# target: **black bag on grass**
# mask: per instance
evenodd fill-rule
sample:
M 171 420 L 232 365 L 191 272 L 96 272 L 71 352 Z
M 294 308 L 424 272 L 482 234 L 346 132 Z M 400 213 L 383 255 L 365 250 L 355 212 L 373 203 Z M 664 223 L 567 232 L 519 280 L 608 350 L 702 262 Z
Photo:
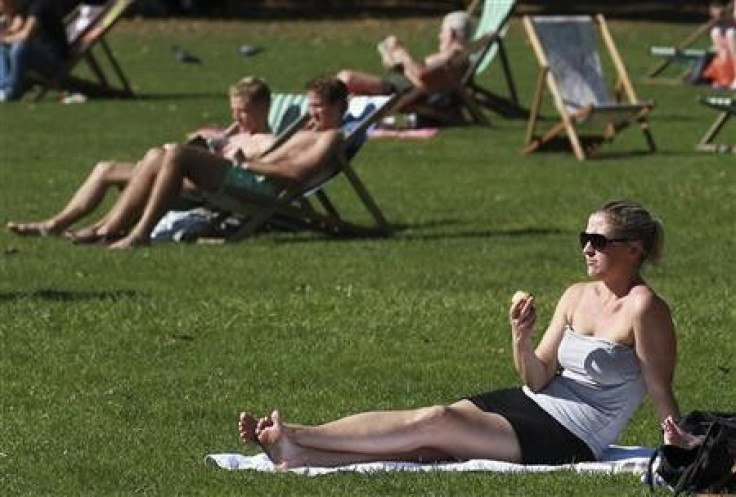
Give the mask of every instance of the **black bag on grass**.
M 673 489 L 675 495 L 685 492 L 711 491 L 716 492 L 736 490 L 736 477 L 732 471 L 736 457 L 736 413 L 693 411 L 682 418 L 678 424 L 689 433 L 704 437 L 701 444 L 690 449 L 667 445 L 661 446 L 650 459 L 648 471 L 648 480 L 651 487 L 653 483 L 652 472 L 654 461 L 659 457 L 659 465 L 655 472 Z

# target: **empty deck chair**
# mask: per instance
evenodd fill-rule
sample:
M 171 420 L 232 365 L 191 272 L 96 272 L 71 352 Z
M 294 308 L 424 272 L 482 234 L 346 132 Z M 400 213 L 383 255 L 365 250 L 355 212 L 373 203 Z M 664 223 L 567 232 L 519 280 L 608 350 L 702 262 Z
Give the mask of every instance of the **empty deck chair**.
M 104 38 L 135 0 L 109 0 L 101 6 L 85 5 L 78 5 L 65 19 L 67 35 L 70 45 L 70 58 L 63 70 L 51 79 L 37 79 L 33 82 L 39 87 L 33 99 L 40 100 L 49 89 L 77 91 L 93 97 L 98 96 L 123 98 L 134 96 L 129 82 L 107 42 Z M 83 61 L 92 75 L 92 79 L 71 75 Z
M 646 118 L 653 106 L 653 102 L 642 102 L 638 100 L 631 82 L 602 15 L 597 15 L 595 20 L 589 16 L 524 16 L 523 23 L 539 65 L 539 73 L 536 92 L 531 106 L 529 122 L 523 153 L 527 154 L 557 143 L 562 139 L 568 143 L 578 160 L 585 160 L 602 142 L 611 140 L 623 129 L 635 122 L 639 124 L 645 137 L 649 151 L 656 149 Z M 606 86 L 596 42 L 594 22 L 598 25 L 602 39 L 615 69 L 617 80 L 615 89 L 623 94 L 625 101 L 621 102 L 613 99 Z M 560 120 L 541 135 L 536 133 L 545 87 L 549 93 Z
M 736 113 L 736 98 L 730 97 L 705 97 L 700 99 L 701 103 L 720 112 L 714 121 L 698 143 L 696 148 L 701 151 L 720 153 L 736 153 L 736 143 L 713 143 L 728 122 Z
M 365 140 L 368 128 L 380 119 L 397 99 L 397 95 L 389 97 L 369 97 L 361 101 L 362 97 L 352 97 L 343 129 L 347 130 L 342 149 L 327 159 L 323 168 L 306 181 L 283 190 L 276 199 L 261 198 L 235 190 L 227 191 L 233 198 L 241 203 L 241 209 L 233 210 L 233 214 L 245 214 L 245 220 L 239 229 L 229 237 L 227 241 L 237 241 L 252 235 L 268 224 L 289 229 L 310 229 L 333 235 L 384 236 L 390 234 L 390 227 L 383 213 L 350 163 L 351 158 L 355 155 Z M 346 220 L 326 192 L 326 184 L 341 175 L 348 181 L 356 197 L 372 217 L 372 225 L 366 226 Z M 295 121 L 282 135 L 286 136 L 302 124 L 304 119 Z

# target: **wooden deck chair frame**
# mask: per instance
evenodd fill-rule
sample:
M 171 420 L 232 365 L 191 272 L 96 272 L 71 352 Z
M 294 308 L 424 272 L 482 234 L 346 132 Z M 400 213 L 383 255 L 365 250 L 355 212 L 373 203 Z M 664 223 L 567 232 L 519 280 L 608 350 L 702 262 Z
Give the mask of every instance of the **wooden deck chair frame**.
M 472 71 L 469 71 L 464 79 L 464 85 L 478 104 L 504 117 L 510 118 L 517 117 L 528 117 L 528 111 L 521 105 L 513 76 L 505 42 L 505 35 L 508 29 L 508 24 L 516 5 L 516 0 L 484 0 L 474 38 L 478 39 L 487 34 L 498 33 L 498 35 L 491 44 L 479 58 Z M 496 54 L 500 58 L 501 66 L 506 86 L 507 96 L 495 93 L 480 85 L 476 79 L 495 60 Z M 468 7 L 467 12 L 472 16 L 479 8 L 481 0 L 474 0 Z M 498 9 L 501 9 L 501 15 L 496 18 L 491 16 L 498 13 Z
M 455 125 L 469 122 L 486 126 L 490 124 L 479 103 L 473 94 L 469 84 L 478 65 L 491 47 L 499 38 L 499 34 L 494 32 L 486 34 L 470 42 L 448 62 L 448 65 L 457 64 L 465 65 L 467 60 L 471 60 L 471 64 L 467 68 L 461 79 L 443 93 L 449 96 L 455 96 L 461 105 L 460 111 L 461 115 L 449 115 L 430 103 L 424 102 L 428 92 L 421 88 L 413 87 L 396 97 L 396 100 L 387 111 L 386 114 L 393 114 L 405 112 L 413 112 L 446 125 Z
M 674 47 L 672 55 L 666 57 L 653 65 L 646 74 L 647 78 L 650 82 L 658 81 L 665 82 L 681 82 L 681 78 L 661 78 L 660 75 L 673 63 L 677 60 L 679 56 L 692 46 L 702 37 L 708 35 L 709 31 L 722 19 L 710 19 L 709 21 L 701 25 L 688 35 L 684 40 Z M 734 4 L 734 0 L 731 0 L 724 9 L 724 16 L 729 15 L 733 12 Z
M 121 67 L 105 39 L 105 37 L 135 0 L 108 0 L 95 14 L 85 28 L 76 33 L 76 37 L 70 40 L 70 57 L 64 68 L 50 80 L 38 80 L 34 82 L 40 86 L 33 100 L 40 100 L 51 89 L 60 89 L 78 91 L 92 97 L 98 96 L 120 98 L 129 98 L 134 96 L 131 86 Z M 72 73 L 83 60 L 95 79 L 91 81 L 73 76 Z M 75 21 L 82 7 L 78 5 L 65 20 L 67 24 Z M 110 78 L 104 69 L 107 65 Z M 96 56 L 94 48 L 99 48 Z
M 565 136 L 577 159 L 583 161 L 596 150 L 602 142 L 611 140 L 622 130 L 634 122 L 638 123 L 645 137 L 649 151 L 656 151 L 656 146 L 646 118 L 653 106 L 653 102 L 642 102 L 638 100 L 622 59 L 617 49 L 603 16 L 599 15 L 589 19 L 597 25 L 617 75 L 615 93 L 625 95 L 626 102 L 617 104 L 599 105 L 588 104 L 575 113 L 568 112 L 563 98 L 563 94 L 550 68 L 546 54 L 530 16 L 524 16 L 523 23 L 539 65 L 539 73 L 530 113 L 523 153 L 529 154 Z M 545 88 L 549 91 L 555 108 L 560 116 L 560 121 L 551 127 L 542 136 L 536 133 Z M 578 132 L 578 125 L 594 119 L 603 120 L 602 132 L 582 135 Z M 581 18 L 590 16 L 575 16 Z
M 716 138 L 730 120 L 736 113 L 736 98 L 722 97 L 715 97 L 709 103 L 707 98 L 700 101 L 703 103 L 721 112 L 718 115 L 709 128 L 697 144 L 696 149 L 700 151 L 715 153 L 736 153 L 736 144 L 713 143 Z
M 301 184 L 290 187 L 281 192 L 276 199 L 270 199 L 240 192 L 235 190 L 228 192 L 235 198 L 242 201 L 246 211 L 252 213 L 237 231 L 229 237 L 227 241 L 239 241 L 254 234 L 268 223 L 288 228 L 312 229 L 333 235 L 368 236 L 388 236 L 391 232 L 390 226 L 383 213 L 350 163 L 346 151 L 364 138 L 368 128 L 386 114 L 400 95 L 395 93 L 382 105 L 377 107 L 361 120 L 348 134 L 339 150 L 326 159 L 325 167 Z M 372 218 L 374 226 L 362 226 L 344 219 L 335 205 L 323 189 L 326 183 L 340 174 L 344 175 L 355 193 Z M 281 135 L 271 150 L 288 139 L 295 132 L 303 126 L 306 116 L 304 116 Z M 319 205 L 315 205 L 308 197 L 314 197 Z M 253 207 L 257 208 L 253 214 Z

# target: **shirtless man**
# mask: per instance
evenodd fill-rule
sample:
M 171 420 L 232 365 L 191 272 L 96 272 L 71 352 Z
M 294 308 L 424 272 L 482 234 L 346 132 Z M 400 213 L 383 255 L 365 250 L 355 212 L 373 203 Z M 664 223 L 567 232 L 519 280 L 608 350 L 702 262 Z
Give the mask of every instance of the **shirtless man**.
M 122 249 L 148 244 L 152 230 L 180 194 L 185 179 L 207 194 L 214 205 L 223 197 L 226 189 L 232 186 L 255 194 L 275 197 L 282 190 L 290 185 L 304 181 L 321 168 L 326 157 L 343 144 L 340 129 L 342 117 L 347 109 L 347 90 L 344 84 L 336 78 L 319 78 L 307 83 L 307 96 L 309 121 L 305 129 L 301 130 L 274 151 L 261 158 L 246 154 L 237 162 L 212 154 L 200 148 L 182 145 L 167 148 L 161 171 L 158 175 L 142 214 L 127 236 L 110 245 L 110 249 Z M 106 223 L 98 229 L 98 233 L 108 237 L 125 231 L 129 226 Z M 118 209 L 125 210 L 127 206 L 121 205 Z M 119 203 L 125 200 L 122 196 Z
M 390 36 L 378 45 L 384 67 L 389 70 L 389 74 L 383 77 L 353 70 L 343 70 L 338 73 L 337 77 L 346 84 L 349 92 L 353 94 L 372 95 L 392 94 L 413 87 L 423 88 L 428 94 L 441 92 L 450 88 L 461 79 L 466 69 L 465 65 L 449 63 L 455 54 L 463 50 L 471 35 L 471 18 L 465 11 L 455 11 L 444 16 L 439 35 L 439 51 L 428 56 L 422 61 L 415 59 L 396 36 Z
M 41 221 L 28 223 L 8 222 L 6 227 L 17 235 L 36 236 L 59 235 L 76 222 L 93 211 L 102 201 L 110 188 L 125 188 L 123 195 L 128 197 L 128 204 L 137 202 L 139 212 L 143 208 L 163 162 L 166 148 L 172 145 L 151 148 L 138 163 L 103 161 L 95 165 L 88 176 L 63 209 L 51 217 Z M 233 124 L 222 134 L 209 133 L 205 138 L 217 144 L 216 152 L 231 159 L 240 149 L 246 156 L 258 156 L 272 144 L 274 137 L 269 130 L 268 121 L 271 93 L 264 80 L 253 77 L 245 77 L 229 88 L 229 100 Z M 95 231 L 115 212 L 111 210 L 106 218 L 87 228 L 68 234 L 72 240 L 81 242 L 99 239 Z M 193 189 L 193 185 L 187 184 L 186 189 Z

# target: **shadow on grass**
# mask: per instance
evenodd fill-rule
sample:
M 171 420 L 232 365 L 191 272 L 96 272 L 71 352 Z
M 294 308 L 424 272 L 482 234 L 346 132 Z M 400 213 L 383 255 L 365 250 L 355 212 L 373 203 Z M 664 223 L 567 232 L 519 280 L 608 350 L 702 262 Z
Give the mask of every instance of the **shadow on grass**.
M 24 300 L 33 300 L 55 302 L 66 302 L 96 300 L 117 300 L 131 298 L 136 296 L 138 292 L 130 290 L 102 291 L 95 292 L 91 291 L 77 291 L 46 289 L 40 289 L 33 291 L 0 292 L 0 302 L 10 302 Z
M 226 98 L 227 96 L 225 92 L 202 92 L 198 93 L 190 92 L 192 93 L 183 92 L 181 93 L 137 93 L 134 99 L 136 100 L 153 101 L 178 100 L 206 100 L 222 98 Z
M 529 236 L 542 236 L 568 233 L 568 231 L 554 228 L 530 228 L 503 230 L 482 229 L 478 230 L 463 230 L 447 232 L 422 233 L 421 230 L 438 226 L 446 226 L 450 224 L 460 224 L 459 220 L 450 220 L 446 221 L 436 221 L 420 224 L 391 224 L 392 235 L 358 235 L 344 234 L 332 236 L 326 236 L 320 232 L 312 231 L 307 233 L 284 237 L 275 238 L 275 243 L 283 243 L 340 242 L 360 240 L 387 242 L 424 241 L 461 239 L 484 239 Z M 419 230 L 419 232 L 403 233 L 410 230 Z

